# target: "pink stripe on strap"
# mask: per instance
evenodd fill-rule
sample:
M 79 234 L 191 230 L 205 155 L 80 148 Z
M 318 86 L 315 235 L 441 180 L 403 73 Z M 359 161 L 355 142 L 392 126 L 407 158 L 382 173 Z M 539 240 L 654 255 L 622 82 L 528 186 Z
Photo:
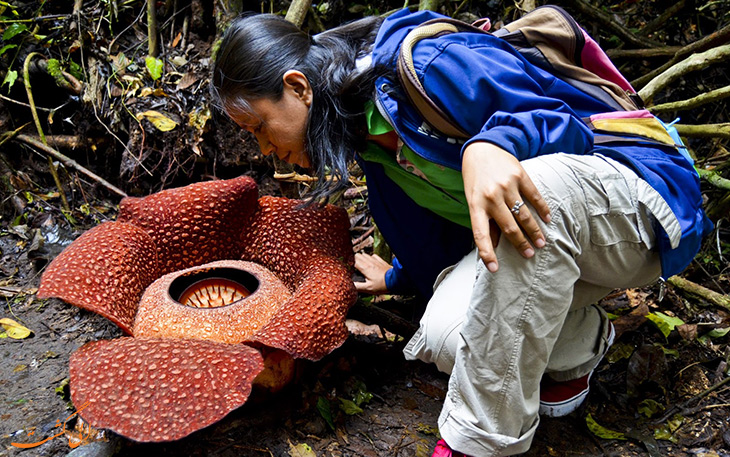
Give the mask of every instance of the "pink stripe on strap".
M 595 114 L 590 116 L 591 121 L 603 119 L 632 119 L 651 118 L 655 117 L 647 110 L 635 110 L 633 111 L 620 111 L 603 113 Z

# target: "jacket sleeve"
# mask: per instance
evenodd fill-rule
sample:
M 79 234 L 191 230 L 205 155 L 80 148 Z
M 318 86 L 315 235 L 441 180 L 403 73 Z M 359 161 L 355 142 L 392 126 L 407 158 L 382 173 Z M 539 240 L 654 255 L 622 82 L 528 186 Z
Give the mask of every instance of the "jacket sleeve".
M 387 271 L 385 275 L 385 283 L 389 293 L 402 295 L 415 294 L 418 290 L 416 285 L 405 272 L 402 265 L 395 256 L 392 261 L 392 268 Z
M 486 141 L 501 147 L 522 160 L 540 155 L 558 152 L 586 154 L 593 148 L 593 136 L 590 130 L 564 101 L 546 94 L 556 84 L 566 85 L 553 76 L 531 65 L 510 46 L 499 39 L 488 35 L 458 33 L 423 41 L 414 48 L 414 61 L 427 93 L 448 114 L 462 127 L 474 135 L 464 146 L 476 141 Z

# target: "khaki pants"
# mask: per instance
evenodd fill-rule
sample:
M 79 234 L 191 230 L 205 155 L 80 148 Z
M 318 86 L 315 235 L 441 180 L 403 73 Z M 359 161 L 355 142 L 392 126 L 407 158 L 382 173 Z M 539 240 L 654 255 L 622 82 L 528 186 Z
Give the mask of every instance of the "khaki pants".
M 654 242 L 653 224 L 658 221 L 676 243 L 678 223 L 661 196 L 625 166 L 604 157 L 551 154 L 521 163 L 551 208 L 550 224 L 540 222 L 547 244 L 530 259 L 523 259 L 505 239 L 496 248 L 501 268 L 490 274 L 473 250 L 458 264 L 441 273 L 418 331 L 404 350 L 406 357 L 435 363 L 440 370 L 451 373 L 448 392 L 439 421 L 441 435 L 453 449 L 473 456 L 502 456 L 528 451 L 538 423 L 539 385 L 544 372 L 560 382 L 585 375 L 596 366 L 605 352 L 608 322 L 603 311 L 593 304 L 613 289 L 639 286 L 651 283 L 660 276 L 659 255 L 652 250 Z

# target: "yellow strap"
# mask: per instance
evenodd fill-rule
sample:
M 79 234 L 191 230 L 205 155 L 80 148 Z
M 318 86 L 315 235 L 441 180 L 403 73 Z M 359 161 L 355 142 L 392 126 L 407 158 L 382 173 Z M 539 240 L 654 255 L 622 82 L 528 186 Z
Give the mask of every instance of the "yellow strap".
M 596 119 L 591 121 L 596 130 L 601 132 L 642 136 L 662 143 L 674 146 L 675 142 L 663 126 L 658 122 L 656 118 L 612 119 Z

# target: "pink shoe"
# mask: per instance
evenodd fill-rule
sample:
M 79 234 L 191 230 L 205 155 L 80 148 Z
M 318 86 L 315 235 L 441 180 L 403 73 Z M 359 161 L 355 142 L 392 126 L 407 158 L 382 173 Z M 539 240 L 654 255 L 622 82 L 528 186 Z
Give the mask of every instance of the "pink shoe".
M 579 378 L 562 382 L 554 381 L 549 376 L 544 375 L 540 385 L 540 401 L 539 414 L 548 417 L 563 417 L 577 410 L 587 397 L 589 390 L 589 382 L 595 368 L 591 372 Z M 606 349 L 613 343 L 615 336 L 615 330 L 611 323 L 608 338 L 608 343 Z
M 437 443 L 433 453 L 431 457 L 469 457 L 462 453 L 457 451 L 453 451 L 443 439 L 440 439 Z

